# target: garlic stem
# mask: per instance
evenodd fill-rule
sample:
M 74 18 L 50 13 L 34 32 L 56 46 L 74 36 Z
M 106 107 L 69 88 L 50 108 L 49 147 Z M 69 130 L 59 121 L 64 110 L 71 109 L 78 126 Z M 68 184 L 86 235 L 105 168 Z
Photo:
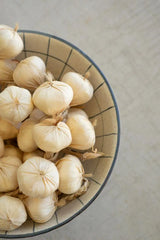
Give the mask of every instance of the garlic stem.
M 87 173 L 89 174 L 83 174 L 83 178 L 84 177 L 88 178 L 93 176 L 93 174 L 91 173 Z
M 91 74 L 90 73 L 89 71 L 85 73 L 83 78 L 84 80 L 89 78 Z
M 16 23 L 14 30 L 16 33 L 18 31 L 19 27 L 18 23 Z

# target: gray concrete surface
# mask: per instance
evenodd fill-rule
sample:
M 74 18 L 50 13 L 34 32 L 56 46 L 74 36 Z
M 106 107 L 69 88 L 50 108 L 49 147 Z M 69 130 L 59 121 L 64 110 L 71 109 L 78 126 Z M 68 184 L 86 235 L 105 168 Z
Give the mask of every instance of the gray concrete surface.
M 101 240 L 160 240 L 160 165 L 160 108 L 159 104 L 160 100 L 160 69 L 159 65 L 160 61 L 160 1 L 140 0 L 131 1 L 129 0 L 91 0 L 83 0 L 79 1 L 75 0 L 66 1 L 50 0 L 0 0 L 0 23 L 6 24 L 14 26 L 17 21 L 22 29 L 28 29 L 37 30 L 53 34 L 61 37 L 73 43 L 86 52 L 98 65 L 107 77 L 111 85 L 116 96 L 119 107 L 121 120 L 121 141 L 119 155 L 112 176 L 97 200 L 82 214 L 66 225 L 52 232 L 33 238 L 36 240 L 49 239 L 60 240 L 79 240 L 83 239 L 92 240 L 100 239 Z

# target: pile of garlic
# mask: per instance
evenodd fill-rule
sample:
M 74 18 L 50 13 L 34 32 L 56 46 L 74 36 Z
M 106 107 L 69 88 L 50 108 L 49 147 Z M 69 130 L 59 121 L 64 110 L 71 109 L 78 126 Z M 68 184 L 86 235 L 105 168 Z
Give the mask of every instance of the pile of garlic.
M 89 183 L 88 178 L 90 174 L 85 174 L 82 162 L 82 160 L 100 156 L 103 154 L 92 151 L 95 144 L 95 130 L 86 113 L 78 107 L 76 107 L 89 101 L 93 95 L 93 88 L 90 82 L 87 78 L 88 75 L 83 76 L 77 73 L 69 72 L 64 75 L 61 81 L 55 81 L 51 73 L 47 72 L 46 67 L 42 59 L 36 56 L 29 57 L 19 62 L 15 58 L 23 49 L 23 42 L 17 32 L 17 26 L 13 29 L 4 25 L 0 25 L 0 230 L 10 231 L 22 225 L 27 220 L 27 213 L 34 222 L 43 223 L 49 220 L 54 214 L 57 208 L 63 205 L 87 191 Z M 91 149 L 89 153 L 85 151 Z

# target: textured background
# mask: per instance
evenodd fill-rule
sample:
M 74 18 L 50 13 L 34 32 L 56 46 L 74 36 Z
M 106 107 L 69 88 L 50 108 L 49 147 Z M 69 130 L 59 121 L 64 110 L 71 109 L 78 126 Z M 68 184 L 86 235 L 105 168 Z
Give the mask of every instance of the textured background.
M 94 203 L 82 214 L 66 225 L 52 232 L 34 238 L 34 240 L 50 239 L 59 240 L 79 240 L 83 239 L 92 240 L 139 240 L 143 239 L 148 240 L 160 240 L 160 190 L 160 127 L 159 123 L 160 115 L 160 108 L 159 104 L 160 94 L 160 43 L 160 1 L 142 0 L 138 0 L 132 1 L 128 0 L 84 0 L 79 1 L 75 0 L 33 0 L 0 0 L 0 23 L 14 26 L 17 21 L 22 29 L 29 29 L 42 31 L 59 36 L 71 42 L 76 45 L 89 55 L 98 65 L 107 77 L 115 94 L 119 106 L 121 121 L 121 140 L 120 149 L 117 161 L 111 177 L 103 191 Z

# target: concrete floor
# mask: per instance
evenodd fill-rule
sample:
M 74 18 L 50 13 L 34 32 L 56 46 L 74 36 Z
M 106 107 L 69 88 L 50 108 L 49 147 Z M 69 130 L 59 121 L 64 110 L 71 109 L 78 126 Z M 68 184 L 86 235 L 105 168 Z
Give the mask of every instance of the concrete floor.
M 72 1 L 60 0 L 29 0 L 25 1 L 19 0 L 0 0 L 0 23 L 13 26 L 18 22 L 21 29 L 28 29 L 37 30 L 53 34 L 63 38 L 71 42 L 76 45 L 89 55 L 98 65 L 107 77 L 113 89 L 119 106 L 121 121 L 121 141 L 118 159 L 110 179 L 103 191 L 94 203 L 82 214 L 66 225 L 50 233 L 33 238 L 35 240 L 48 240 L 52 239 L 57 240 L 80 240 L 84 239 L 91 240 L 143 240 L 160 240 L 160 223 L 159 219 L 160 213 L 160 142 L 160 127 L 159 123 L 160 115 L 159 99 L 160 93 L 160 70 L 159 66 L 160 60 L 160 1 L 140 0 L 131 1 L 129 0 L 91 0 Z

